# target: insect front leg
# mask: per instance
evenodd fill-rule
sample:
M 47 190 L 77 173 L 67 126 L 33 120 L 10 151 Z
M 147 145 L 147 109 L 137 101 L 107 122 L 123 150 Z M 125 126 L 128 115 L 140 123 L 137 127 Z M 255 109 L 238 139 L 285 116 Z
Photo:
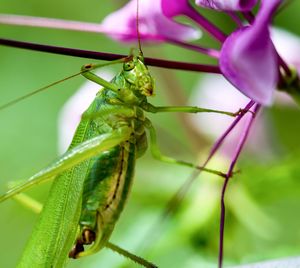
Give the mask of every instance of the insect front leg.
M 87 79 L 115 92 L 116 92 L 120 93 L 120 89 L 121 90 L 115 83 L 109 82 L 92 72 L 93 70 L 97 69 L 114 64 L 118 64 L 126 62 L 127 58 L 123 58 L 108 63 L 100 64 L 86 64 L 81 67 L 81 74 Z
M 117 60 L 110 63 L 104 64 L 87 64 L 81 67 L 81 73 L 85 78 L 102 86 L 107 90 L 110 90 L 118 95 L 118 98 L 107 98 L 107 103 L 114 105 L 118 104 L 122 105 L 122 104 L 126 103 L 130 105 L 133 103 L 140 103 L 140 97 L 136 96 L 134 92 L 131 89 L 128 83 L 123 76 L 126 68 L 134 68 L 132 61 L 132 56 Z M 113 64 L 117 64 L 120 63 L 124 63 L 123 68 L 123 75 L 119 76 L 123 77 L 116 81 L 109 82 L 92 72 L 94 70 L 106 66 Z
M 86 64 L 82 66 L 81 70 L 81 74 L 86 78 L 91 81 L 96 83 L 106 88 L 110 89 L 115 92 L 118 91 L 119 88 L 114 84 L 110 82 L 109 82 L 92 72 L 91 71 L 102 67 L 114 64 L 122 63 L 124 61 L 122 58 L 121 60 L 117 60 L 109 63 L 101 64 Z

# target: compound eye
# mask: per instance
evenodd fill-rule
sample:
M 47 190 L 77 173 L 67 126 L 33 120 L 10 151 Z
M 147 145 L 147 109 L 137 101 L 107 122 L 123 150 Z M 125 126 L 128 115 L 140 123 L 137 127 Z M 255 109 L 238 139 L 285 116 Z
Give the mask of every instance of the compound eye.
M 135 66 L 135 64 L 131 61 L 127 62 L 125 62 L 123 66 L 123 68 L 125 71 L 129 71 L 133 69 Z

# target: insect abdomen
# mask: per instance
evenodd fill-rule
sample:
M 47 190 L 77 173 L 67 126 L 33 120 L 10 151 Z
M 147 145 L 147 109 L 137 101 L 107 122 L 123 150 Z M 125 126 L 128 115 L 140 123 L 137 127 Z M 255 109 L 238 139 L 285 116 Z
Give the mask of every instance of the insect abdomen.
M 119 145 L 90 160 L 90 170 L 85 181 L 83 193 L 82 209 L 79 223 L 80 227 L 80 233 L 75 246 L 77 249 L 77 255 L 84 250 L 82 245 L 94 243 L 83 255 L 89 255 L 89 251 L 92 253 L 101 249 L 106 244 L 123 209 L 129 193 L 133 179 L 136 154 L 135 144 L 127 142 L 126 144 Z

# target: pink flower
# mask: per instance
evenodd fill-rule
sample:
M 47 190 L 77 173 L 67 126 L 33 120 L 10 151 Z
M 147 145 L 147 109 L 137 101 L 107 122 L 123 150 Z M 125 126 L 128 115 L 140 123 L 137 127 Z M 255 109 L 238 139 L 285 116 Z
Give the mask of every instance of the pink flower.
M 245 105 L 250 100 L 238 91 L 221 76 L 205 75 L 198 83 L 191 98 L 191 104 L 211 108 L 216 108 L 234 111 Z M 272 28 L 271 33 L 272 40 L 277 51 L 287 64 L 294 66 L 299 70 L 300 66 L 300 38 L 282 29 Z M 261 156 L 271 156 L 272 148 L 269 137 L 271 134 L 268 128 L 269 124 L 265 117 L 260 116 L 254 126 L 254 130 L 249 138 L 248 150 Z M 191 118 L 195 127 L 200 133 L 205 134 L 213 140 L 221 135 L 232 120 L 231 118 L 227 118 L 216 114 L 208 115 L 193 115 Z M 234 146 L 236 143 L 244 126 L 245 121 L 244 118 L 231 134 L 224 145 L 222 151 L 227 156 L 232 155 Z M 280 91 L 276 91 L 274 96 L 275 104 L 282 106 L 287 106 L 293 108 L 297 107 L 295 102 L 290 95 Z
M 139 2 L 139 30 L 142 40 L 147 41 L 158 42 L 162 41 L 166 38 L 170 38 L 175 40 L 182 41 L 197 39 L 200 37 L 200 31 L 186 25 L 173 21 L 162 14 L 161 0 L 144 0 Z M 111 32 L 110 37 L 119 41 L 137 41 L 137 22 L 136 15 L 137 17 L 136 7 L 137 5 L 136 0 L 131 0 L 130 2 L 116 12 L 112 13 L 105 18 L 101 24 L 101 27 L 106 30 Z

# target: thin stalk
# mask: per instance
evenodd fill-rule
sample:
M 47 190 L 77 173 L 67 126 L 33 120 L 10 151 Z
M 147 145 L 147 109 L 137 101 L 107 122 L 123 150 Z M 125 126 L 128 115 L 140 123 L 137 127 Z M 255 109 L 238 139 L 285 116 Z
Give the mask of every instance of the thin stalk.
M 243 26 L 243 24 L 241 20 L 237 14 L 235 12 L 231 11 L 226 11 L 226 12 L 230 18 L 234 21 L 239 28 L 242 28 Z
M 0 14 L 0 24 L 9 25 L 25 26 L 42 28 L 55 29 L 69 30 L 86 32 L 103 33 L 109 34 L 110 32 L 106 31 L 99 23 L 92 23 L 77 21 L 59 19 L 30 16 L 26 16 L 10 14 Z
M 224 238 L 225 216 L 225 194 L 227 187 L 229 181 L 232 176 L 233 171 L 239 156 L 244 146 L 250 131 L 252 125 L 254 121 L 255 116 L 259 110 L 260 109 L 260 105 L 256 104 L 254 108 L 254 112 L 249 114 L 251 114 L 251 116 L 247 125 L 241 137 L 230 165 L 224 181 L 221 193 L 221 205 L 220 226 L 220 230 L 219 247 L 218 268 L 222 268 L 223 260 L 223 254 Z
M 253 24 L 255 20 L 255 17 L 253 13 L 251 12 L 242 12 L 243 17 L 250 23 L 248 24 Z
M 112 61 L 118 59 L 127 57 L 129 55 L 124 55 L 118 54 L 108 53 L 93 51 L 77 49 L 55 46 L 46 45 L 28 42 L 19 41 L 7 39 L 0 38 L 0 45 L 19 48 L 27 49 L 35 51 L 46 52 L 50 53 L 63 55 L 77 57 L 94 59 Z M 174 69 L 191 71 L 208 73 L 212 73 L 221 74 L 219 66 L 214 65 L 210 65 L 190 63 L 174 61 L 164 60 L 146 57 L 144 62 L 148 65 L 153 66 L 170 69 Z

